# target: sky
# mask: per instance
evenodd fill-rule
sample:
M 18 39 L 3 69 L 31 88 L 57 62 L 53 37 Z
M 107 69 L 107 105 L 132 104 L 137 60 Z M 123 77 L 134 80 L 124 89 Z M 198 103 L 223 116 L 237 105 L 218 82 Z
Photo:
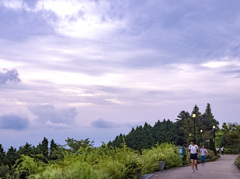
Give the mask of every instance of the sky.
M 234 0 L 181 0 L 130 0 L 4 0 L 0 0 L 0 143 L 4 146 L 5 150 L 11 146 L 18 147 L 28 142 L 35 145 L 42 141 L 43 137 L 52 138 L 59 144 L 63 144 L 68 137 L 80 140 L 88 138 L 95 141 L 96 146 L 114 139 L 116 135 L 121 133 L 125 134 L 138 125 L 142 125 L 146 122 L 152 125 L 158 120 L 169 119 L 174 122 L 181 110 L 185 110 L 191 112 L 195 104 L 204 112 L 207 104 L 210 103 L 214 116 L 220 123 L 227 122 L 239 122 L 240 96 L 240 0 Z

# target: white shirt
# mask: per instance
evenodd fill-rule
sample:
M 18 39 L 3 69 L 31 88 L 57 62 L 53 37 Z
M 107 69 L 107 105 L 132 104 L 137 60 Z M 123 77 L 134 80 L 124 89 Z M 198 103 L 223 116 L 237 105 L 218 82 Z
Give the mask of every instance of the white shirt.
M 207 152 L 208 151 L 204 148 L 205 149 L 201 148 L 200 150 L 201 154 L 201 156 L 206 156 Z
M 222 152 L 224 149 L 224 147 L 222 147 L 221 150 Z
M 189 145 L 188 149 L 190 150 L 191 154 L 196 154 L 198 149 L 198 147 L 195 143 L 194 147 L 193 145 Z

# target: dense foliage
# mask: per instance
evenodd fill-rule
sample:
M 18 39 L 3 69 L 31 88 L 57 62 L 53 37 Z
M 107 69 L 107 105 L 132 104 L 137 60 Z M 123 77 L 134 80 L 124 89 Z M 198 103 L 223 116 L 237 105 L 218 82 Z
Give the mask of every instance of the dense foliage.
M 29 170 L 34 172 L 34 168 L 39 168 L 36 166 L 32 165 L 36 161 L 44 163 L 48 163 L 48 159 L 51 159 L 55 150 L 59 147 L 58 146 L 52 139 L 51 144 L 49 149 L 48 144 L 48 139 L 44 138 L 41 144 L 40 142 L 36 147 L 31 145 L 32 144 L 27 143 L 23 146 L 20 146 L 18 150 L 14 147 L 10 147 L 7 152 L 4 151 L 2 146 L 0 143 L 0 178 L 22 178 L 26 177 L 29 172 L 28 170 L 25 170 L 26 166 L 26 165 L 30 165 L 34 167 Z M 18 170 L 21 168 L 23 170 Z M 49 153 L 50 150 L 50 155 Z
M 222 127 L 216 134 L 216 147 L 220 147 L 224 146 L 224 152 L 227 154 L 238 154 L 240 151 L 240 125 L 236 123 L 227 123 L 229 124 L 223 123 Z
M 141 156 L 138 151 L 128 148 L 124 142 L 120 148 L 114 148 L 104 144 L 96 149 L 88 139 L 79 141 L 67 138 L 66 143 L 68 149 L 58 146 L 53 153 L 57 156 L 58 160 L 52 160 L 49 153 L 47 157 L 42 154 L 38 155 L 31 155 L 21 154 L 20 156 L 12 167 L 15 170 L 11 173 L 7 165 L 0 166 L 0 178 L 26 178 L 39 179 L 46 178 L 57 179 L 61 178 L 68 179 L 93 179 L 97 178 L 102 179 L 127 179 L 136 178 L 136 174 L 139 170 L 142 174 L 154 172 L 158 170 L 159 164 L 162 160 L 166 160 L 166 168 L 169 168 L 182 165 L 182 161 L 176 149 L 176 146 L 172 144 L 164 143 L 155 146 L 150 149 L 144 149 Z
M 158 121 L 152 126 L 146 123 L 142 126 L 137 126 L 134 130 L 134 128 L 126 135 L 121 134 L 115 138 L 115 140 L 109 142 L 108 145 L 116 147 L 120 147 L 122 142 L 125 137 L 127 146 L 135 150 L 149 149 L 156 144 L 166 142 L 170 143 L 172 142 L 178 145 L 188 145 L 193 138 L 194 130 L 194 120 L 195 122 L 195 138 L 198 144 L 204 144 L 204 141 L 214 138 L 214 132 L 219 131 L 219 123 L 214 117 L 211 111 L 210 104 L 207 104 L 206 111 L 202 114 L 200 113 L 199 108 L 195 105 L 191 114 L 185 111 L 181 111 L 175 123 L 169 120 Z M 192 114 L 196 114 L 196 118 L 192 118 Z M 215 126 L 215 129 L 212 128 Z
M 146 122 L 144 126 L 140 126 L 136 127 L 136 129 L 132 128 L 131 132 L 125 136 L 125 135 L 120 134 L 120 135 L 116 137 L 114 141 L 108 143 L 109 146 L 120 147 L 123 142 L 123 138 L 125 141 L 128 147 L 132 148 L 132 149 L 141 151 L 143 149 L 148 149 L 155 145 L 157 143 L 169 142 L 173 142 L 177 140 L 176 125 L 175 127 L 174 123 L 169 120 L 163 120 L 163 122 L 157 121 L 153 127 L 147 123 Z
M 240 156 L 238 156 L 235 161 L 235 165 L 240 169 Z

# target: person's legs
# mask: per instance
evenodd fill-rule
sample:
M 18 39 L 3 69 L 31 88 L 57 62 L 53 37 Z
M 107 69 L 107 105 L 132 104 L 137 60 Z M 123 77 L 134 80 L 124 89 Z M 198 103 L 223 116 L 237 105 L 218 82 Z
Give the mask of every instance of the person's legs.
M 194 160 L 194 162 L 196 170 L 198 170 L 197 165 L 197 160 Z
M 203 165 L 205 165 L 205 156 L 201 156 L 203 157 Z
M 191 161 L 192 170 L 194 173 L 194 160 L 192 158 Z
M 203 159 L 204 156 L 201 156 L 201 160 L 202 166 L 204 162 Z

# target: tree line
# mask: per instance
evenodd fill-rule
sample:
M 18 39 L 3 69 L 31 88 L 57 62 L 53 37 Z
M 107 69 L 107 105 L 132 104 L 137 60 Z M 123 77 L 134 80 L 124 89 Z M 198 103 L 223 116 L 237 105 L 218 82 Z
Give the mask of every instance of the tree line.
M 194 137 L 194 119 L 195 121 L 195 139 L 198 144 L 202 143 L 207 140 L 213 139 L 215 132 L 219 130 L 219 123 L 214 117 L 212 113 L 211 107 L 208 102 L 205 112 L 202 114 L 199 110 L 198 106 L 195 105 L 191 113 L 183 110 L 179 114 L 175 122 L 168 120 L 158 121 L 152 126 L 146 122 L 142 127 L 141 125 L 134 128 L 126 135 L 121 134 L 117 136 L 114 140 L 109 142 L 108 145 L 111 146 L 120 147 L 124 139 L 127 145 L 127 146 L 135 150 L 139 150 L 151 148 L 154 144 L 166 142 L 173 143 L 177 145 L 187 145 Z M 197 114 L 195 118 L 192 117 L 193 114 Z M 215 126 L 215 129 L 212 127 Z
M 53 152 L 58 146 L 53 139 L 50 142 L 50 148 L 47 146 L 49 146 L 49 142 L 47 138 L 44 137 L 43 141 L 36 146 L 36 147 L 28 143 L 27 142 L 24 146 L 20 146 L 18 150 L 15 148 L 11 146 L 8 150 L 9 151 L 5 152 L 2 146 L 2 144 L 0 144 L 0 166 L 2 167 L 1 169 L 5 168 L 5 170 L 9 170 L 13 172 L 14 174 L 14 170 L 13 167 L 16 163 L 17 160 L 20 159 L 21 155 L 33 156 L 47 163 L 48 159 L 54 159 L 54 155 Z
M 29 171 L 18 171 L 19 168 L 23 168 L 25 167 L 21 166 L 23 164 L 23 160 L 27 160 L 31 158 L 35 161 L 36 161 L 47 164 L 52 161 L 59 160 L 63 159 L 65 153 L 70 153 L 68 152 L 75 154 L 81 147 L 84 148 L 89 148 L 87 147 L 93 148 L 93 141 L 89 141 L 89 139 L 81 140 L 76 140 L 72 138 L 67 138 L 69 139 L 65 140 L 66 144 L 64 145 L 60 145 L 55 143 L 54 139 L 53 139 L 49 142 L 45 136 L 44 138 L 41 143 L 40 143 L 36 146 L 27 143 L 23 146 L 20 146 L 18 150 L 12 146 L 5 152 L 3 148 L 2 144 L 0 144 L 0 178 L 26 178 L 26 177 L 29 173 Z M 31 161 L 31 159 L 28 163 L 29 163 L 30 166 Z

